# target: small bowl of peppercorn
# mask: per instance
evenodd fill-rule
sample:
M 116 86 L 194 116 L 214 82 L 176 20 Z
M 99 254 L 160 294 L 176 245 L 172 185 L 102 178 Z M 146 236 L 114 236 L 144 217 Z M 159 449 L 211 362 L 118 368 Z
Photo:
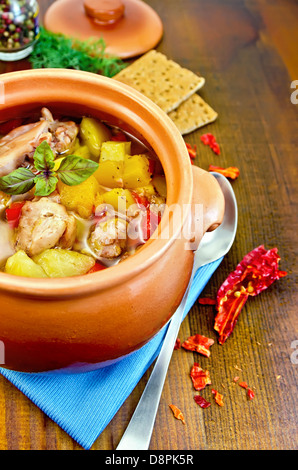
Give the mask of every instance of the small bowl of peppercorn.
M 0 0 L 0 60 L 7 61 L 13 61 L 22 59 L 30 54 L 33 50 L 34 44 L 38 38 L 39 30 L 39 22 L 38 18 L 39 10 L 39 6 L 37 0 Z

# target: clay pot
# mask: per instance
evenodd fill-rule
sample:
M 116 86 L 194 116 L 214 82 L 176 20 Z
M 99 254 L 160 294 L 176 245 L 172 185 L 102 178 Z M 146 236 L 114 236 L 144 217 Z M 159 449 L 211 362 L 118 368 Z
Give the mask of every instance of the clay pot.
M 15 117 L 33 115 L 45 105 L 52 111 L 72 116 L 90 115 L 117 125 L 136 136 L 154 150 L 164 167 L 168 190 L 167 204 L 174 212 L 166 211 L 160 223 L 158 236 L 154 236 L 133 256 L 117 265 L 96 273 L 77 277 L 56 279 L 31 279 L 0 273 L 0 339 L 5 347 L 5 368 L 24 371 L 44 371 L 79 365 L 93 368 L 106 364 L 132 352 L 146 343 L 166 324 L 180 302 L 189 280 L 192 266 L 194 244 L 186 229 L 194 222 L 194 204 L 203 204 L 204 226 L 194 243 L 199 243 L 204 231 L 214 228 L 221 222 L 224 210 L 223 196 L 216 180 L 211 174 L 191 165 L 185 144 L 178 130 L 169 118 L 151 101 L 131 88 L 115 80 L 80 71 L 47 69 L 23 71 L 2 75 L 2 89 L 5 93 L 0 106 L 0 122 Z

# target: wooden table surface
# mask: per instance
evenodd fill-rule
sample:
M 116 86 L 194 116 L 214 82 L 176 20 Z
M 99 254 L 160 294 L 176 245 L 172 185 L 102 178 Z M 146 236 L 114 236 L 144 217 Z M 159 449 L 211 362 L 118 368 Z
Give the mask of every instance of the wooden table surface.
M 298 95 L 290 85 L 298 78 L 298 3 L 294 0 L 162 0 L 147 0 L 158 13 L 164 24 L 164 36 L 157 49 L 180 64 L 205 77 L 207 82 L 199 94 L 220 114 L 216 122 L 185 137 L 186 141 L 197 145 L 198 153 L 196 164 L 207 170 L 210 163 L 220 166 L 238 166 L 242 174 L 232 183 L 239 205 L 239 228 L 234 245 L 206 287 L 202 295 L 214 297 L 221 284 L 247 252 L 262 244 L 267 248 L 277 247 L 281 256 L 280 269 L 288 271 L 288 275 L 275 283 L 260 295 L 249 299 L 242 311 L 233 334 L 224 345 L 219 345 L 213 327 L 215 313 L 213 307 L 195 305 L 183 323 L 179 335 L 181 340 L 198 333 L 214 338 L 210 359 L 181 349 L 174 352 L 163 391 L 150 446 L 150 450 L 260 450 L 293 450 L 297 448 L 297 399 L 298 343 L 296 295 L 297 194 Z M 9 382 L 0 375 L 0 449 L 43 450 L 80 450 L 80 446 Z M 149 370 L 109 424 L 93 445 L 92 450 L 110 450 L 115 449 L 137 404 L 149 375 Z M 213 383 L 200 393 L 213 403 L 208 409 L 201 409 L 193 399 L 195 393 L 189 375 L 190 369 L 195 361 L 209 370 Z M 216 136 L 222 151 L 218 157 L 200 142 L 200 135 L 209 131 Z M 255 399 L 248 400 L 245 390 L 232 381 L 237 375 L 255 391 Z M 179 407 L 185 415 L 186 426 L 174 418 L 169 408 L 170 402 Z M 0 72 L 29 67 L 25 61 L 10 64 L 0 62 Z M 211 386 L 224 395 L 224 407 L 216 406 L 211 393 Z M 52 1 L 40 0 L 42 14 Z

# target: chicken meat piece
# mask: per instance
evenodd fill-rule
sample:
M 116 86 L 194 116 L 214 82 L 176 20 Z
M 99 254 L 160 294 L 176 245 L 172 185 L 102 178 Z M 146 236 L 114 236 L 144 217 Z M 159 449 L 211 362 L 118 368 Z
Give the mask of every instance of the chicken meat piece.
M 127 223 L 125 220 L 118 218 L 111 218 L 97 223 L 89 238 L 89 245 L 94 255 L 98 258 L 105 258 L 109 259 L 116 258 L 124 251 L 126 247 L 127 231 Z
M 42 134 L 47 130 L 48 126 L 47 122 L 43 121 L 38 121 L 40 122 L 21 126 L 13 130 L 0 139 L 0 177 L 7 175 L 24 163 L 26 157 L 31 155 L 34 151 L 36 147 L 36 143 Z
M 42 108 L 41 112 L 42 118 L 40 118 L 48 123 L 48 132 L 41 136 L 40 141 L 47 140 L 52 149 L 56 153 L 63 153 L 70 149 L 74 142 L 77 136 L 79 128 L 75 122 L 71 121 L 64 121 L 54 120 L 51 112 L 46 108 Z
M 33 123 L 20 126 L 16 128 L 0 139 L 0 177 L 7 175 L 23 164 L 26 158 L 32 161 L 35 149 L 44 141 L 47 141 L 55 154 L 64 153 L 71 148 L 74 143 L 78 133 L 79 127 L 74 121 L 65 121 L 54 120 L 50 111 L 46 108 L 42 108 L 40 121 Z
M 55 247 L 67 248 L 71 248 L 75 240 L 76 234 L 76 221 L 74 217 L 67 212 L 64 206 L 52 201 L 48 197 L 43 197 L 36 201 L 27 201 L 23 206 L 16 236 L 16 249 L 25 251 L 30 256 L 36 255 L 47 249 Z

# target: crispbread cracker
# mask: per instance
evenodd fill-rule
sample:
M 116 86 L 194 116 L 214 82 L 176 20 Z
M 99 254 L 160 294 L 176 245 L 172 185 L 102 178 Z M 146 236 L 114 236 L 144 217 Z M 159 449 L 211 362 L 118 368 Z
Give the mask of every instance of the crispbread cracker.
M 182 67 L 162 54 L 154 50 L 152 50 L 147 53 L 117 74 L 112 78 L 131 86 L 139 91 L 156 103 L 159 107 L 167 113 L 175 109 L 184 101 L 204 85 L 205 79 L 197 75 L 191 71 Z
M 189 98 L 185 101 L 177 108 L 169 113 L 167 115 L 171 118 L 178 128 L 182 135 L 190 133 L 196 129 L 215 121 L 218 115 L 199 95 L 195 93 Z

